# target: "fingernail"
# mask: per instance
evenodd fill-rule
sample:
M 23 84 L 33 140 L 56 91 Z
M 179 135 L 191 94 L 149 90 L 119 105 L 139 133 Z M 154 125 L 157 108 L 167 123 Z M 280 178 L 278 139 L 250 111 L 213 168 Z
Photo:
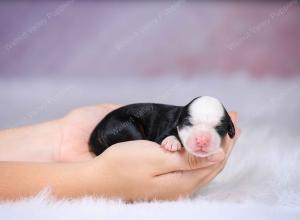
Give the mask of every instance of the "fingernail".
M 217 162 L 222 161 L 224 157 L 224 153 L 221 151 L 220 151 L 216 152 L 217 153 L 211 155 L 207 157 L 208 161 L 213 162 Z

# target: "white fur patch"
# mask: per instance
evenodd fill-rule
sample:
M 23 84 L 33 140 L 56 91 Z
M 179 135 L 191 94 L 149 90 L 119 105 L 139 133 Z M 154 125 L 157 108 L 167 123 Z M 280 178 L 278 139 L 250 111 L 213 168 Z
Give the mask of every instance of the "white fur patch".
M 220 101 L 217 99 L 213 97 L 206 96 L 202 96 L 193 101 L 190 106 L 189 111 L 191 117 L 190 120 L 193 125 L 204 124 L 214 127 L 215 126 L 219 123 L 224 114 L 224 110 L 222 105 Z

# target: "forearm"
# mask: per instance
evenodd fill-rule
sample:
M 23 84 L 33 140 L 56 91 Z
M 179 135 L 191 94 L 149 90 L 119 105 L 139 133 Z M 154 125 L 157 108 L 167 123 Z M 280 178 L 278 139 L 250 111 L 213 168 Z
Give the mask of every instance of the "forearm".
M 82 196 L 90 193 L 88 185 L 89 184 L 88 177 L 88 173 L 82 163 L 39 163 L 17 162 L 0 162 L 0 200 L 13 200 L 28 196 L 32 196 L 36 194 L 46 187 L 49 187 L 53 195 L 58 198 L 62 198 L 66 197 L 68 198 Z
M 49 122 L 28 126 L 3 130 L 0 131 L 0 161 L 29 161 L 42 162 L 53 161 L 53 159 L 58 152 L 54 151 L 59 148 L 54 147 L 60 144 L 61 136 L 59 120 Z

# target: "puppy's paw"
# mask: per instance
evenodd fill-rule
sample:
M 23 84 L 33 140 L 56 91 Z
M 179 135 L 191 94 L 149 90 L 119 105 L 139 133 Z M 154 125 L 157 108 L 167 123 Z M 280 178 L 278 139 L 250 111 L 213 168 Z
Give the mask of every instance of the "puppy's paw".
M 162 141 L 161 146 L 165 149 L 169 151 L 177 151 L 181 149 L 182 147 L 179 141 L 176 137 L 172 135 L 167 137 Z

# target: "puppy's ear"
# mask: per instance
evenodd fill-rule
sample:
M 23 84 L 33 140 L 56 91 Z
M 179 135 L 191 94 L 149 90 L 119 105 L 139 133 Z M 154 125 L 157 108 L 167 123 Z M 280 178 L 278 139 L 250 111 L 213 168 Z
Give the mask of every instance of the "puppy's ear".
M 235 136 L 235 128 L 233 123 L 229 115 L 228 116 L 228 125 L 227 129 L 229 137 L 232 138 Z

